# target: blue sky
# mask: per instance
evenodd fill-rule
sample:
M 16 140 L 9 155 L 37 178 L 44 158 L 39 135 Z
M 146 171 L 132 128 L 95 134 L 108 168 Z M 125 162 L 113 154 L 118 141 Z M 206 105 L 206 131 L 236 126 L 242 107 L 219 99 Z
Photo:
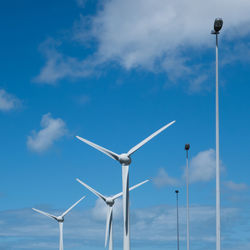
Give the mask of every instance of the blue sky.
M 215 16 L 224 18 L 224 25 L 219 39 L 220 81 L 221 198 L 222 212 L 222 248 L 229 250 L 248 249 L 250 245 L 248 233 L 250 225 L 249 143 L 250 133 L 249 99 L 250 33 L 249 1 L 210 1 L 204 4 L 197 0 L 176 2 L 168 0 L 129 1 L 113 0 L 99 2 L 91 0 L 61 1 L 17 1 L 1 2 L 0 15 L 1 44 L 0 49 L 0 118 L 1 122 L 0 139 L 1 150 L 0 215 L 0 249 L 58 249 L 58 227 L 55 222 L 34 213 L 32 207 L 59 214 L 84 195 L 88 196 L 65 219 L 65 249 L 103 249 L 105 228 L 105 205 L 74 180 L 78 177 L 105 195 L 121 192 L 121 169 L 119 164 L 76 139 L 76 134 L 118 153 L 125 152 L 159 128 L 172 120 L 177 122 L 135 153 L 130 170 L 130 180 L 131 186 L 146 179 L 152 180 L 131 193 L 131 243 L 134 249 L 176 249 L 175 189 L 180 188 L 180 221 L 181 247 L 185 248 L 185 159 L 184 144 L 190 142 L 190 195 L 191 213 L 190 232 L 192 249 L 215 249 L 215 62 L 215 38 L 210 34 Z M 122 228 L 121 201 L 117 202 L 115 212 L 114 239 L 116 248 L 122 248 Z

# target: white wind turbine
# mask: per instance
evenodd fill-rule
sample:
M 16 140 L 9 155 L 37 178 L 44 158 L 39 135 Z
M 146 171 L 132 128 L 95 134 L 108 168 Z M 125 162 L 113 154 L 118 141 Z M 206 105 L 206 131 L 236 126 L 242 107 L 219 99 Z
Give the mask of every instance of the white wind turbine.
M 106 220 L 106 224 L 105 243 L 105 248 L 107 245 L 108 240 L 109 242 L 109 250 L 113 250 L 113 244 L 112 229 L 113 211 L 113 207 L 116 199 L 122 196 L 123 194 L 123 192 L 121 192 L 117 194 L 112 196 L 113 197 L 108 197 L 103 195 L 89 186 L 88 185 L 77 178 L 77 181 L 88 189 L 98 197 L 102 199 L 106 204 L 108 207 Z M 150 180 L 146 180 L 142 182 L 129 188 L 129 192 L 130 191 L 144 184 Z
M 37 209 L 33 208 L 32 209 L 37 212 L 51 218 L 56 220 L 59 224 L 60 237 L 59 240 L 59 250 L 63 250 L 63 228 L 64 216 L 70 212 L 79 202 L 85 198 L 85 196 L 82 197 L 82 198 L 72 205 L 72 206 L 59 216 L 56 216 L 42 211 Z
M 87 140 L 78 136 L 76 136 L 78 139 L 84 142 L 94 148 L 98 150 L 107 155 L 113 159 L 119 161 L 122 166 L 122 175 L 123 195 L 123 206 L 124 228 L 124 240 L 123 242 L 124 246 L 124 250 L 130 250 L 129 221 L 129 193 L 128 189 L 129 185 L 129 166 L 131 162 L 131 155 L 145 144 L 174 123 L 176 122 L 174 121 L 173 121 L 158 130 L 138 144 L 132 148 L 126 153 L 121 154 L 117 154 L 107 149 Z

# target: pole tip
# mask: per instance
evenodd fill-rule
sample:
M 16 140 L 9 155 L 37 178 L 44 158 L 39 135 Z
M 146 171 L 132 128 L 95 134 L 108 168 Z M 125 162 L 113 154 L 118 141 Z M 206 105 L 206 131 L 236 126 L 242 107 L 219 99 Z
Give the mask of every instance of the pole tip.
M 190 148 L 190 144 L 185 144 L 185 150 L 189 150 Z
M 175 194 L 176 192 L 178 195 L 179 191 L 180 190 L 175 190 Z

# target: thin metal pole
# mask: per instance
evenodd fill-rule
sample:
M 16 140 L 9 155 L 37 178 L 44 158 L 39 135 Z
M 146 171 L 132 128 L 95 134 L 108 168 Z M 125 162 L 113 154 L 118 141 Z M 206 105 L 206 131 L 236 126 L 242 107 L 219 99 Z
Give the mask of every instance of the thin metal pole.
M 220 241 L 221 241 L 220 236 L 220 179 L 219 152 L 219 95 L 218 76 L 218 33 L 216 33 L 216 250 L 220 250 L 221 246 Z
M 222 28 L 223 24 L 223 22 L 222 18 L 216 18 L 214 22 L 214 30 L 210 33 L 216 35 L 216 250 L 220 250 L 221 248 L 220 223 L 220 170 L 219 161 L 220 163 L 219 156 L 219 93 L 218 72 L 218 36 L 219 32 Z
M 189 233 L 189 166 L 188 155 L 188 151 L 190 147 L 190 145 L 188 144 L 185 145 L 186 155 L 186 184 L 187 188 L 186 186 L 187 192 L 187 250 L 189 250 L 189 238 L 190 240 Z
M 179 219 L 178 204 L 178 196 L 179 190 L 174 191 L 176 192 L 176 200 L 177 214 L 177 250 L 179 250 Z

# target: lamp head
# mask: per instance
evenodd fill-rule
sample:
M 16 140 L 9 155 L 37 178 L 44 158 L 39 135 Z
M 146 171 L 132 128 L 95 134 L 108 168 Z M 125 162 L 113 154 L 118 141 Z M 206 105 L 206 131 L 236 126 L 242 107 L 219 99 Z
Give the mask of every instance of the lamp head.
M 216 18 L 214 22 L 214 30 L 216 33 L 220 33 L 219 32 L 221 29 L 223 25 L 223 21 L 222 18 Z
M 185 144 L 185 150 L 187 150 L 187 152 L 190 148 L 190 144 Z
M 179 190 L 175 190 L 175 193 L 178 194 L 179 192 Z

